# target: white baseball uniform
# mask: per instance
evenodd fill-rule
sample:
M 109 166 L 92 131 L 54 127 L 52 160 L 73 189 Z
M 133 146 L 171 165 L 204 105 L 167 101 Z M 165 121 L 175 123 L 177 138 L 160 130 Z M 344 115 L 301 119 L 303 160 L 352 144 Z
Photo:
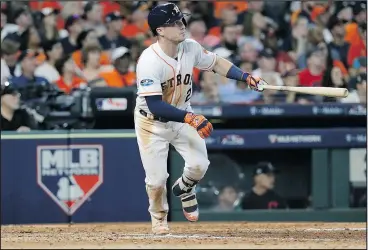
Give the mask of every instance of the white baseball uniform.
M 145 96 L 158 95 L 162 95 L 163 101 L 176 107 L 177 108 L 191 112 L 190 100 L 192 93 L 192 77 L 193 67 L 203 70 L 211 71 L 216 61 L 216 54 L 205 50 L 200 44 L 191 39 L 187 39 L 178 45 L 178 61 L 170 57 L 163 52 L 158 43 L 153 44 L 148 48 L 144 50 L 139 59 L 136 70 L 137 76 L 138 93 L 134 117 L 135 117 L 135 127 L 140 154 L 143 165 L 146 175 L 145 181 L 147 186 L 147 191 L 150 196 L 150 189 L 157 189 L 164 188 L 165 190 L 155 198 L 150 197 L 150 206 L 149 212 L 158 219 L 168 212 L 168 206 L 166 198 L 166 182 L 168 176 L 167 169 L 167 161 L 169 145 L 172 144 L 185 161 L 184 174 L 189 178 L 195 180 L 199 180 L 203 177 L 207 170 L 209 163 L 205 141 L 200 137 L 195 129 L 186 123 L 170 122 L 165 123 L 148 118 L 139 112 L 141 109 L 151 115 L 145 100 Z

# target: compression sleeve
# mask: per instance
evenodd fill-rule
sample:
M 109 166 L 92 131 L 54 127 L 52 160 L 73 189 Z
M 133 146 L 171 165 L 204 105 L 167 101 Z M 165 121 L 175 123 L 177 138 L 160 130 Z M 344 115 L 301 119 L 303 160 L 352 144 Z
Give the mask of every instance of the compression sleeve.
M 182 110 L 179 109 L 169 104 L 162 101 L 162 95 L 154 95 L 150 96 L 145 96 L 145 98 L 148 108 L 153 115 L 160 117 L 170 121 L 180 122 L 184 122 L 184 119 L 187 113 L 186 111 Z
M 226 76 L 227 78 L 236 80 L 241 81 L 246 81 L 246 80 L 249 75 L 248 73 L 242 71 L 241 69 L 234 65 L 232 65 L 228 72 Z

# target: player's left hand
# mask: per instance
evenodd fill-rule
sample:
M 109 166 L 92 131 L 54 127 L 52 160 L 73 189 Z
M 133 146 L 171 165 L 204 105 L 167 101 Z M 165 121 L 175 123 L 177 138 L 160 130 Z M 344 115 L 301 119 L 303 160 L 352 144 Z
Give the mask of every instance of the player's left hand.
M 262 86 L 266 84 L 267 84 L 262 78 L 249 75 L 246 80 L 247 85 L 248 83 L 249 88 L 255 91 L 262 92 L 264 90 Z
M 209 137 L 212 131 L 213 131 L 213 127 L 211 123 L 202 115 L 197 115 L 193 113 L 189 112 L 188 112 L 185 117 L 184 122 L 195 128 L 202 139 Z

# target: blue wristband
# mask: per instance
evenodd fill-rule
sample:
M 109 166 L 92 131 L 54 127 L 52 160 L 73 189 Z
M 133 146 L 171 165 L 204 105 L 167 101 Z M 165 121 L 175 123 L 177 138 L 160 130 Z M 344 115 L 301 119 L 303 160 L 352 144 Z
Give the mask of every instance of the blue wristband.
M 227 78 L 236 80 L 241 81 L 246 81 L 246 80 L 249 75 L 248 73 L 242 71 L 241 69 L 234 65 L 232 65 L 228 72 L 226 76 Z

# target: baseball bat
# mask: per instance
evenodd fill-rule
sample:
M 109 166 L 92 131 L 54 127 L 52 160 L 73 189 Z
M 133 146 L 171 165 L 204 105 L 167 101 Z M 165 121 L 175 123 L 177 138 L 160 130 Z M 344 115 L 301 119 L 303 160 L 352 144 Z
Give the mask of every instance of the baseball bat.
M 285 86 L 265 85 L 260 86 L 264 89 L 275 90 L 283 91 L 287 91 L 306 94 L 315 95 L 325 96 L 330 97 L 338 97 L 343 98 L 347 97 L 349 93 L 348 89 L 344 88 L 324 87 L 303 87 Z

